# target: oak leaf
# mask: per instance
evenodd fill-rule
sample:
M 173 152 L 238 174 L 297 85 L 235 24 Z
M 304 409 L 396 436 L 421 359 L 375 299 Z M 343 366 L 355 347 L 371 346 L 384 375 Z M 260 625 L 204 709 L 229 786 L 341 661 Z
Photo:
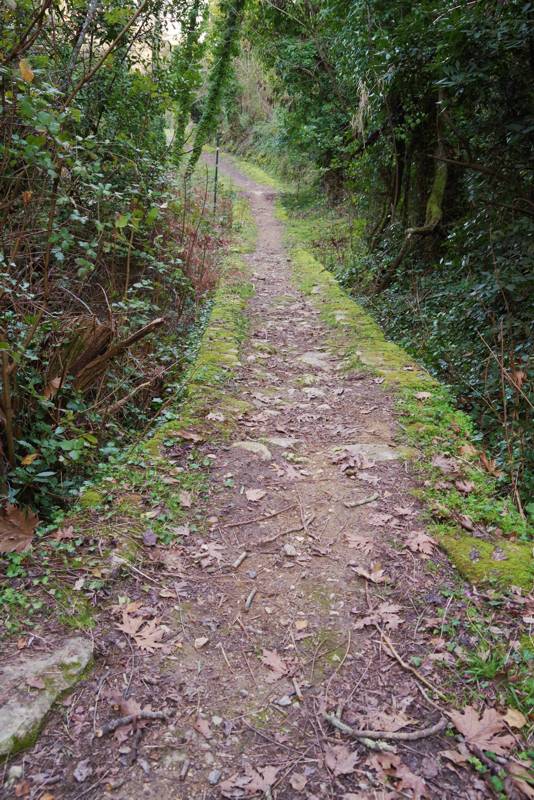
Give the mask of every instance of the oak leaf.
M 421 531 L 413 531 L 405 540 L 406 546 L 413 552 L 420 552 L 425 558 L 432 554 L 435 543 L 431 537 Z
M 376 608 L 354 624 L 355 629 L 360 629 L 367 626 L 384 624 L 388 629 L 393 630 L 397 629 L 404 621 L 397 613 L 401 610 L 401 606 L 388 602 L 383 602 Z M 353 611 L 350 613 L 359 613 Z
M 272 675 L 267 678 L 268 682 L 273 682 L 281 678 L 289 672 L 288 667 L 284 660 L 279 655 L 276 650 L 263 649 L 262 656 L 260 661 L 272 671 Z
M 4 512 L 0 517 L 0 552 L 4 553 L 17 552 L 22 552 L 30 545 L 36 528 L 39 522 L 38 516 L 29 510 L 24 510 L 12 504 L 7 504 Z
M 360 759 L 360 755 L 356 752 L 351 752 L 346 745 L 327 745 L 325 749 L 325 764 L 336 776 L 349 774 L 353 772 L 356 764 Z
M 447 712 L 456 729 L 465 737 L 467 743 L 475 746 L 483 750 L 488 750 L 499 755 L 505 754 L 515 743 L 514 737 L 507 734 L 499 735 L 502 730 L 506 728 L 505 718 L 493 708 L 485 709 L 481 715 L 473 706 L 466 706 L 462 712 L 456 711 Z

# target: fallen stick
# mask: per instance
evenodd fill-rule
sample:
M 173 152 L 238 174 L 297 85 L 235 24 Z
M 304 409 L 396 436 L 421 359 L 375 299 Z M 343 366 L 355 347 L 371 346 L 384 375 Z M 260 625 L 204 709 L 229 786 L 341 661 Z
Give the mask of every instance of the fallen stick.
M 257 592 L 257 588 L 254 588 L 249 594 L 246 600 L 245 605 L 245 611 L 249 610 L 251 606 L 255 596 Z
M 323 715 L 328 722 L 342 732 L 355 738 L 372 740 L 387 739 L 397 741 L 415 741 L 432 736 L 444 730 L 447 726 L 448 722 L 445 718 L 441 718 L 435 725 L 417 731 L 409 732 L 398 731 L 394 732 L 355 729 L 344 723 L 336 716 L 325 712 Z
M 222 526 L 220 526 L 224 529 L 244 526 L 258 522 L 270 519 L 279 515 L 294 508 L 296 504 L 291 504 L 277 511 L 264 516 L 262 516 L 239 522 L 233 523 L 228 523 Z
M 304 531 L 305 529 L 303 525 L 299 525 L 301 526 L 284 531 L 279 532 L 279 533 L 265 539 L 260 540 L 256 545 L 262 545 L 270 543 L 275 541 L 283 536 L 298 532 Z
M 418 670 L 405 662 L 395 648 L 393 644 L 385 632 L 378 626 L 376 627 L 386 644 L 391 656 L 396 660 L 403 669 L 412 673 L 416 677 L 419 682 L 423 684 L 432 691 L 439 697 L 446 702 L 448 702 L 446 695 L 442 692 L 423 676 L 419 672 Z
M 139 720 L 167 720 L 167 715 L 163 712 L 146 710 L 136 713 L 120 717 L 107 723 L 95 732 L 95 737 L 100 738 L 109 733 L 113 732 L 120 727 L 130 724 Z

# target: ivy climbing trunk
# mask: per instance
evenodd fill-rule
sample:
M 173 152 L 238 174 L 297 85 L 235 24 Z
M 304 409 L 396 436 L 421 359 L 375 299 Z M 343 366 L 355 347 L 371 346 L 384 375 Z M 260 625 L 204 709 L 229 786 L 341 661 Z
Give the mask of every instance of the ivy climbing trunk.
M 222 93 L 229 76 L 229 70 L 232 59 L 236 52 L 240 28 L 246 3 L 246 0 L 225 0 L 221 4 L 221 11 L 223 19 L 222 30 L 214 49 L 214 63 L 209 80 L 208 92 L 203 113 L 197 128 L 194 143 L 186 171 L 186 178 L 192 174 L 199 159 L 203 148 L 209 136 L 214 130 L 220 110 Z
M 204 49 L 199 39 L 203 28 L 203 16 L 199 17 L 201 10 L 201 0 L 193 0 L 186 27 L 186 36 L 184 45 L 177 50 L 174 69 L 178 80 L 183 81 L 176 107 L 174 123 L 173 158 L 175 163 L 179 164 L 183 155 L 185 140 L 185 132 L 189 121 L 194 100 L 197 81 L 196 77 L 200 75 L 200 61 Z

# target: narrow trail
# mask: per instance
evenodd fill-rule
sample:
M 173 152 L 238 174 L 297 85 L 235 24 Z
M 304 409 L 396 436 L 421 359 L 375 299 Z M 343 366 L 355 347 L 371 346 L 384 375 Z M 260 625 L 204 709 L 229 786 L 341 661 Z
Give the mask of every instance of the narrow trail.
M 423 686 L 389 654 L 380 630 L 397 640 L 404 659 L 429 648 L 423 641 L 425 625 L 445 600 L 436 589 L 451 583 L 451 572 L 442 557 L 442 573 L 429 574 L 422 559 L 399 546 L 399 533 L 422 528 L 411 491 L 415 486 L 399 453 L 391 399 L 368 374 L 344 374 L 344 365 L 328 345 L 328 335 L 315 308 L 294 287 L 281 224 L 274 215 L 274 193 L 243 176 L 228 162 L 221 168 L 248 198 L 258 230 L 256 251 L 249 256 L 255 292 L 249 306 L 250 330 L 236 378 L 227 391 L 248 404 L 229 445 L 205 449 L 213 458 L 208 506 L 212 552 L 225 564 L 238 564 L 241 553 L 248 553 L 242 563 L 228 571 L 184 579 L 185 601 L 174 607 L 174 622 L 183 632 L 184 647 L 172 660 L 146 656 L 143 670 L 154 677 L 156 695 L 176 699 L 179 711 L 176 723 L 145 734 L 145 752 L 157 757 L 144 774 L 138 767 L 113 795 L 120 798 L 234 798 L 260 796 L 281 798 L 434 797 L 487 797 L 483 783 L 435 756 L 448 745 L 442 735 L 396 745 L 396 754 L 375 752 L 342 736 L 324 720 L 323 713 L 330 710 L 356 727 L 398 731 L 424 729 L 443 719 Z M 380 778 L 399 775 L 398 791 L 381 789 Z M 353 448 L 350 464 L 337 462 L 345 444 Z M 361 576 L 360 570 L 372 574 L 372 581 Z
M 405 548 L 401 536 L 424 529 L 413 493 L 416 483 L 402 457 L 392 399 L 369 373 L 346 372 L 314 305 L 294 287 L 281 224 L 274 216 L 274 192 L 247 179 L 228 162 L 221 167 L 249 200 L 258 230 L 256 251 L 248 256 L 255 292 L 248 305 L 249 331 L 228 393 L 246 405 L 229 442 L 198 444 L 199 453 L 212 462 L 204 511 L 208 530 L 200 541 L 192 532 L 176 552 L 176 566 L 159 571 L 141 563 L 140 586 L 149 574 L 147 603 L 155 608 L 171 645 L 149 654 L 125 645 L 123 634 L 112 627 L 96 641 L 101 665 L 69 707 L 69 739 L 61 716 L 56 714 L 27 762 L 51 773 L 86 758 L 93 775 L 81 784 L 72 779 L 54 788 L 52 797 L 181 800 L 260 797 L 275 798 L 480 798 L 489 796 L 484 781 L 438 754 L 451 748 L 451 739 L 440 733 L 402 741 L 394 740 L 399 732 L 421 732 L 445 719 L 428 684 L 440 684 L 438 663 L 446 658 L 443 640 L 429 633 L 438 623 L 438 610 L 447 604 L 442 589 L 450 590 L 459 579 L 441 553 L 432 553 L 432 572 L 422 556 Z M 121 694 L 120 714 L 147 707 L 165 713 L 166 720 L 148 720 L 94 739 L 102 708 L 114 705 Z M 376 746 L 349 738 L 324 719 L 328 711 L 355 728 L 395 732 Z M 392 639 L 404 667 L 388 647 Z M 409 669 L 416 662 L 422 681 Z

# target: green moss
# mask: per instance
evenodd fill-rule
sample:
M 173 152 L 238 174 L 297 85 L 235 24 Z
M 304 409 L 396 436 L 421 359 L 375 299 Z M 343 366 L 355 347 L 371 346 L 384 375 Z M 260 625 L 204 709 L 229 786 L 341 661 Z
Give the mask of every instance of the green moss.
M 445 529 L 438 525 L 436 535 L 441 545 L 462 574 L 474 583 L 497 581 L 504 586 L 517 585 L 529 590 L 533 583 L 533 561 L 527 526 L 509 499 L 498 496 L 495 480 L 483 471 L 475 454 L 469 462 L 460 449 L 468 443 L 473 449 L 474 426 L 466 414 L 454 408 L 452 399 L 446 389 L 435 380 L 400 347 L 387 340 L 377 323 L 341 288 L 336 280 L 307 249 L 317 235 L 315 224 L 310 226 L 309 220 L 293 220 L 279 201 L 276 213 L 286 226 L 293 264 L 295 282 L 317 307 L 323 320 L 330 328 L 330 346 L 343 356 L 345 372 L 364 369 L 383 378 L 385 388 L 395 393 L 404 441 L 412 448 L 402 454 L 415 460 L 414 466 L 424 480 L 423 487 L 418 493 L 432 513 L 448 520 Z M 431 465 L 434 454 L 444 454 L 459 458 L 465 478 L 474 484 L 474 490 L 466 496 L 453 487 L 443 490 L 443 475 Z M 482 529 L 484 538 L 473 537 L 466 533 L 457 522 L 459 515 L 468 515 L 474 526 Z M 505 560 L 496 560 L 493 556 L 496 546 L 505 555 Z M 475 560 L 471 557 L 474 550 L 479 554 Z M 418 397 L 422 391 L 430 396 Z
M 103 504 L 105 498 L 105 494 L 97 489 L 92 488 L 90 489 L 86 489 L 82 494 L 79 499 L 79 504 L 83 509 L 96 508 Z

